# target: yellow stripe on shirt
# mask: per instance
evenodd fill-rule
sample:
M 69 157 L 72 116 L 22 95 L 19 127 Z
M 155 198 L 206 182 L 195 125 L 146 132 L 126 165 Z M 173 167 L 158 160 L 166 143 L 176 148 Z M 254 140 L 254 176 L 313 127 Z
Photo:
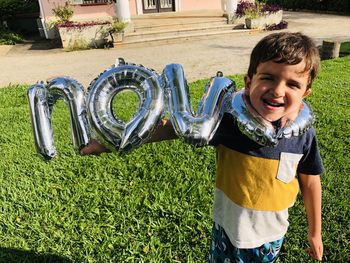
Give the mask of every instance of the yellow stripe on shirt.
M 259 157 L 255 157 L 232 150 L 220 144 L 217 148 L 217 172 L 216 187 L 222 191 L 233 202 L 238 205 L 250 209 L 270 211 L 279 211 L 290 207 L 294 202 L 299 190 L 298 180 L 295 178 L 288 183 L 283 182 L 276 178 L 279 164 L 279 160 L 268 159 Z

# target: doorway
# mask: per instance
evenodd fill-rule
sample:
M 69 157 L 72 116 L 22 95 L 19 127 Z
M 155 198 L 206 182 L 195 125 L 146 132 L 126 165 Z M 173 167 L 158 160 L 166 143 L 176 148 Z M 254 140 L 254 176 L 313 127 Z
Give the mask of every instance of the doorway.
M 151 13 L 170 12 L 175 11 L 175 0 L 142 0 L 143 12 L 144 13 Z

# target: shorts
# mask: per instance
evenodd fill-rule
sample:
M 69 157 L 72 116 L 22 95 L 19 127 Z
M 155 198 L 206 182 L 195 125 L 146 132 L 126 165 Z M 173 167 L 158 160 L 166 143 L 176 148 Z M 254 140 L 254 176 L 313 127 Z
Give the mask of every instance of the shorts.
M 266 243 L 259 247 L 255 248 L 243 249 L 235 247 L 232 245 L 223 228 L 217 224 L 214 224 L 212 231 L 212 243 L 209 255 L 208 263 L 269 263 L 276 262 L 283 243 L 284 238 L 271 242 Z

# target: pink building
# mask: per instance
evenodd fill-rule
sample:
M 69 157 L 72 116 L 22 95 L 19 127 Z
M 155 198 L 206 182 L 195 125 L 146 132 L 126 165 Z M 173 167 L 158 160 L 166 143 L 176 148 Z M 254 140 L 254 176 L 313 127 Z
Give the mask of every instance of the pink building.
M 117 18 L 123 21 L 132 21 L 132 17 L 144 14 L 167 12 L 178 12 L 196 10 L 222 10 L 223 14 L 224 12 L 233 13 L 238 0 L 70 0 L 69 3 L 73 7 L 74 11 L 73 21 L 94 21 L 99 20 L 103 21 L 110 20 Z M 54 37 L 49 29 L 48 24 L 56 19 L 52 11 L 53 8 L 57 6 L 63 6 L 68 0 L 38 0 L 40 7 L 40 16 L 45 34 L 45 38 L 52 38 Z
M 135 0 L 129 1 L 130 7 L 130 11 L 131 15 L 138 15 L 147 13 L 170 12 L 175 11 L 179 12 L 181 11 L 198 10 L 208 10 L 212 9 L 217 10 L 222 8 L 221 5 L 222 0 Z

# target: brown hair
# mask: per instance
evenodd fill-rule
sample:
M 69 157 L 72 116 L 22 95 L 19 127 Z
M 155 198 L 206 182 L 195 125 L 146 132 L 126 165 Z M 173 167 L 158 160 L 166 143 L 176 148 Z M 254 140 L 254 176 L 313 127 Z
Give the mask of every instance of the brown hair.
M 320 59 L 318 50 L 312 39 L 307 36 L 300 33 L 293 33 L 283 32 L 281 33 L 274 33 L 267 36 L 260 40 L 251 53 L 250 64 L 248 70 L 248 77 L 251 78 L 256 74 L 258 65 L 271 60 L 276 63 L 280 63 L 292 65 L 295 65 L 299 63 L 304 59 L 306 64 L 304 72 L 309 72 L 310 76 L 310 80 L 308 85 L 308 89 L 319 71 L 320 67 Z

